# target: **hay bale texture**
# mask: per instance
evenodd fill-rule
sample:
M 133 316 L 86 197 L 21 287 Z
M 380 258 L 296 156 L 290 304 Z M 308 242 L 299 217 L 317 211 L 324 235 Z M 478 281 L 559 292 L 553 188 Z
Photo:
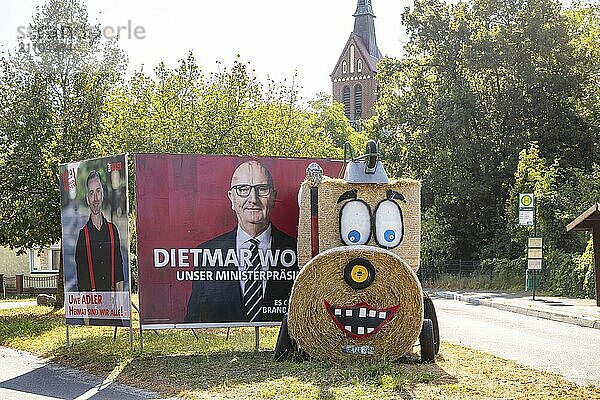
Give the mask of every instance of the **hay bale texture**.
M 298 243 L 298 262 L 302 269 L 293 287 L 290 299 L 288 322 L 290 336 L 295 339 L 300 347 L 313 357 L 325 360 L 364 359 L 396 359 L 411 351 L 419 335 L 423 321 L 422 289 L 415 273 L 419 267 L 420 245 L 420 183 L 409 179 L 391 180 L 389 184 L 351 184 L 343 180 L 324 177 L 318 188 L 319 255 L 311 258 L 311 245 L 310 184 L 304 181 L 301 192 Z M 388 190 L 402 194 L 395 201 L 401 209 L 403 220 L 403 238 L 398 246 L 389 250 L 378 247 L 372 231 L 370 240 L 364 245 L 343 245 L 340 234 L 340 211 L 346 201 L 337 202 L 342 194 L 356 189 L 356 198 L 368 204 L 372 215 L 380 202 L 387 199 Z M 366 287 L 357 287 L 344 276 L 345 270 L 358 260 L 375 272 L 373 281 Z M 372 331 L 367 335 L 355 335 L 367 329 Z M 389 318 L 376 317 L 389 314 Z M 328 311 L 326 303 L 332 306 Z
M 288 324 L 290 334 L 298 343 L 301 348 L 313 357 L 324 360 L 371 359 L 376 360 L 387 359 L 394 360 L 411 351 L 413 346 L 419 335 L 423 319 L 422 288 L 412 268 L 395 254 L 387 250 L 372 246 L 343 246 L 324 251 L 308 262 L 301 271 L 293 287 L 290 302 Z M 387 309 L 395 306 L 399 306 L 394 316 L 376 332 L 366 338 L 355 339 L 347 335 L 336 323 L 326 308 L 325 301 L 337 308 L 354 306 L 363 302 L 375 309 Z M 344 280 L 344 270 L 347 264 L 358 257 L 371 261 L 376 272 L 374 281 L 367 288 L 359 290 L 352 289 Z M 372 354 L 349 354 L 342 352 L 345 346 L 366 346 L 372 348 Z
M 390 189 L 401 193 L 407 202 L 397 201 L 402 211 L 404 226 L 404 237 L 399 246 L 390 250 L 404 260 L 414 271 L 418 271 L 420 259 L 420 230 L 421 226 L 420 211 L 420 193 L 421 185 L 418 181 L 407 179 L 390 180 L 390 184 L 351 184 L 343 180 L 324 177 L 319 187 L 319 202 L 318 207 L 319 219 L 319 247 L 321 252 L 342 245 L 339 233 L 339 212 L 342 204 L 337 204 L 338 197 L 347 190 L 357 189 L 358 198 L 368 203 L 373 211 L 378 203 L 386 198 L 386 190 Z M 298 257 L 299 267 L 304 266 L 311 258 L 310 186 L 307 182 L 303 182 L 301 188 L 299 225 L 298 230 Z M 372 236 L 367 245 L 377 246 Z

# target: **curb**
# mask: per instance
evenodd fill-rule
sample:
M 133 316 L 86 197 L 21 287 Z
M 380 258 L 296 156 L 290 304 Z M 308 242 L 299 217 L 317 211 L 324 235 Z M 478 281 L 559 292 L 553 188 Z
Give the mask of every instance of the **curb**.
M 489 307 L 501 310 L 539 318 L 546 319 L 589 328 L 598 329 L 600 330 L 600 320 L 589 318 L 579 317 L 522 307 L 493 301 L 472 296 L 467 296 L 452 292 L 434 291 L 429 291 L 428 293 L 433 296 L 465 302 L 467 303 Z

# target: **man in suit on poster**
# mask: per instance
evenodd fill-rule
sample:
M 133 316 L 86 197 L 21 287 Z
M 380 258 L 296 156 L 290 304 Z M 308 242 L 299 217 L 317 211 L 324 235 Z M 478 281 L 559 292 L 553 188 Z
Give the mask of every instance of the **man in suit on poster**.
M 269 321 L 280 322 L 287 309 L 287 302 L 293 283 L 293 279 L 298 270 L 296 252 L 296 239 L 277 229 L 271 222 L 271 212 L 274 206 L 277 194 L 270 171 L 257 161 L 246 161 L 234 171 L 228 196 L 239 223 L 233 230 L 199 245 L 204 253 L 208 252 L 215 260 L 218 253 L 225 259 L 227 254 L 234 250 L 238 260 L 237 265 L 197 265 L 196 270 L 211 271 L 213 279 L 220 275 L 216 273 L 228 272 L 231 279 L 193 280 L 192 291 L 188 303 L 185 321 L 205 323 L 224 322 L 260 322 Z

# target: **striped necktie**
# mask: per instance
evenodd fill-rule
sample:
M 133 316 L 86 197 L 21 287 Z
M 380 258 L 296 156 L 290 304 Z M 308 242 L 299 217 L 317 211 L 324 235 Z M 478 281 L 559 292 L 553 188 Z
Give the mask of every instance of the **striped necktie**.
M 254 276 L 248 276 L 252 279 L 247 280 L 244 286 L 244 292 L 243 296 L 246 313 L 248 317 L 248 321 L 252 322 L 257 319 L 261 308 L 261 302 L 263 295 L 262 284 L 262 280 L 254 280 Z M 261 271 L 261 265 L 258 250 L 259 240 L 253 238 L 248 241 L 251 242 L 250 248 L 251 256 L 250 262 L 247 266 L 247 272 Z

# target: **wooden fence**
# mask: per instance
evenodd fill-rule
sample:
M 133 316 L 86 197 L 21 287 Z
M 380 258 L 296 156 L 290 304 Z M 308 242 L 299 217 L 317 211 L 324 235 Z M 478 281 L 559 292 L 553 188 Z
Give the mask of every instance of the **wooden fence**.
M 25 296 L 34 296 L 41 293 L 50 294 L 56 294 L 57 288 L 57 275 L 43 277 L 39 276 L 31 276 L 17 275 L 14 277 L 6 277 L 0 273 L 0 295 L 4 298 L 10 296 L 22 297 Z

